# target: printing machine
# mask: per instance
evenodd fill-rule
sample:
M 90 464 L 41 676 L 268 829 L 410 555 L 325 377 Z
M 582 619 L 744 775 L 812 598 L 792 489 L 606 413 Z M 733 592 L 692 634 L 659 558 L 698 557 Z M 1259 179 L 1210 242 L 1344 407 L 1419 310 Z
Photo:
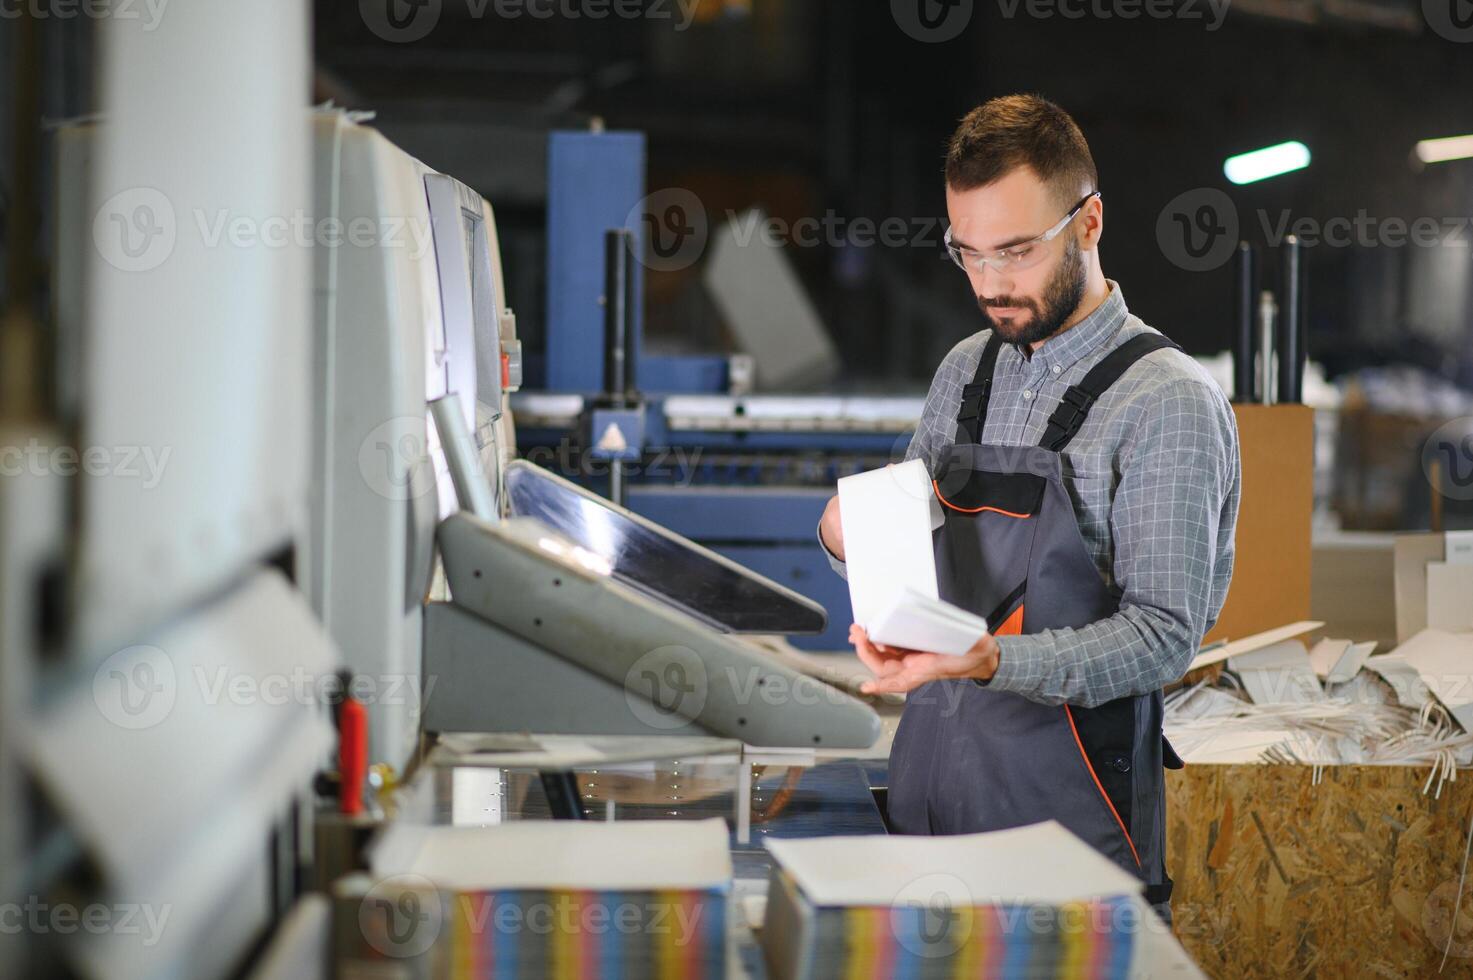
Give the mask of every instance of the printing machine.
M 823 687 L 730 635 L 822 630 L 824 611 L 811 601 L 524 461 L 512 461 L 506 395 L 517 386 L 515 320 L 506 306 L 492 209 L 472 189 L 428 169 L 344 113 L 328 112 L 315 119 L 319 208 L 332 201 L 343 224 L 365 217 L 379 223 L 401 213 L 433 230 L 433 254 L 391 247 L 318 251 L 318 359 L 332 380 L 319 391 L 316 463 L 326 474 L 316 499 L 311 567 L 325 624 L 356 674 L 423 677 L 423 717 L 399 704 L 370 704 L 374 759 L 403 768 L 418 731 L 521 731 L 596 734 L 712 734 L 760 745 L 869 746 L 878 735 L 878 719 L 868 707 L 836 690 L 775 704 L 743 694 L 750 678 L 817 692 Z M 430 602 L 435 542 L 447 585 Z
M 0 489 L 4 630 L 0 632 L 0 786 L 26 799 L 26 818 L 0 827 L 1 894 L 167 909 L 167 930 L 56 934 L 0 949 L 0 964 L 92 976 L 298 976 L 323 963 L 329 912 L 322 897 L 300 895 L 318 811 L 313 779 L 334 767 L 326 693 L 343 667 L 368 691 L 369 756 L 383 780 L 412 771 L 427 740 L 441 732 L 720 737 L 763 748 L 864 749 L 881 733 L 871 707 L 772 658 L 740 635 L 822 631 L 824 609 L 789 589 L 524 460 L 517 460 L 508 395 L 520 385 L 521 354 L 504 289 L 493 208 L 471 189 L 395 148 L 359 114 L 306 107 L 307 41 L 280 8 L 205 3 L 177 11 L 149 31 L 120 18 L 101 25 L 103 117 L 57 128 L 57 419 L 7 433 L 6 440 L 167 450 L 156 484 L 86 472 L 7 479 Z M 219 220 L 301 219 L 312 240 L 236 242 L 207 234 Z

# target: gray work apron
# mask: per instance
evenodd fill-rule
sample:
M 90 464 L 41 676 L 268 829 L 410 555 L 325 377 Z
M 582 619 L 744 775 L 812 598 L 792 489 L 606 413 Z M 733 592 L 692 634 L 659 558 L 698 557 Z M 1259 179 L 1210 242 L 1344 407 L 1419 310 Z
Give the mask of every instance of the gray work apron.
M 1165 904 L 1171 888 L 1164 867 L 1164 765 L 1181 766 L 1162 736 L 1162 696 L 1159 691 L 1119 699 L 1093 708 L 1041 704 L 970 680 L 929 682 L 909 695 L 889 758 L 888 816 L 894 833 L 957 834 L 1004 829 L 1053 819 L 1145 882 L 1150 902 Z M 1174 344 L 1156 333 L 1137 336 L 1110 353 L 1063 397 L 1039 446 L 979 445 L 1000 341 L 994 333 L 983 353 L 974 382 L 964 390 L 957 443 L 940 459 L 934 486 L 946 519 L 934 536 L 940 597 L 986 618 L 995 636 L 1082 627 L 1115 614 L 1120 596 L 1108 589 L 1085 547 L 1061 470 L 1061 451 L 1078 430 L 1094 401 L 1144 354 Z

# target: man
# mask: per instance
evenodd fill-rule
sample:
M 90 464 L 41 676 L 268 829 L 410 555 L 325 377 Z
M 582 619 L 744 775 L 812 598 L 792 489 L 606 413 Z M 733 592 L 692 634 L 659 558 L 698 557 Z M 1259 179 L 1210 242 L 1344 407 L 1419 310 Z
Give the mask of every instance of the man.
M 967 834 L 1055 819 L 1147 883 L 1148 898 L 1169 913 L 1170 882 L 1164 868 L 1164 765 L 1181 765 L 1161 735 L 1162 686 L 1180 678 L 1221 609 L 1231 576 L 1240 473 L 1235 420 L 1222 392 L 1201 366 L 1128 311 L 1120 285 L 1104 277 L 1099 258 L 1104 214 L 1094 164 L 1083 134 L 1062 108 L 1035 96 L 1011 96 L 990 101 L 967 115 L 950 141 L 945 167 L 949 253 L 966 274 L 988 327 L 954 346 L 937 371 L 907 457 L 927 462 L 945 521 L 934 534 L 940 596 L 986 618 L 991 631 L 962 657 L 878 646 L 853 626 L 850 641 L 876 678 L 865 686 L 869 692 L 910 692 L 889 759 L 889 818 L 896 833 Z M 843 538 L 837 496 L 823 514 L 819 537 L 842 574 Z

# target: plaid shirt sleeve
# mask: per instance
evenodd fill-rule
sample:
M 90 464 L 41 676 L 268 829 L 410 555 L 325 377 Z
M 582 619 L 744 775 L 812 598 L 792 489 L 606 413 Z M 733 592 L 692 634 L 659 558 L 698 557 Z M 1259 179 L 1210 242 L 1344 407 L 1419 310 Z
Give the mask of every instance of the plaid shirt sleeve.
M 1126 696 L 1147 693 L 1181 677 L 1221 608 L 1232 563 L 1232 527 L 1236 519 L 1240 482 L 1240 465 L 1235 421 L 1222 393 L 1199 379 L 1180 378 L 1165 383 L 1149 396 L 1122 457 L 1121 474 L 1108 519 L 1114 544 L 1113 577 L 1122 594 L 1117 614 L 1082 627 L 999 638 L 999 669 L 987 685 L 1048 704 L 1069 703 L 1088 707 Z

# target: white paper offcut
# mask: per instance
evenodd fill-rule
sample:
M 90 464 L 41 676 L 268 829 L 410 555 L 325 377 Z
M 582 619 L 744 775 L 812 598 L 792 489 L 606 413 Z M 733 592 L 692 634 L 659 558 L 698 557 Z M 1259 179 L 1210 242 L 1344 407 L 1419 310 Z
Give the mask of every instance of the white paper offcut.
M 938 510 L 925 464 L 919 459 L 839 480 L 840 507 L 848 578 L 854 621 L 864 627 L 874 643 L 954 655 L 965 654 L 988 629 L 985 620 L 939 599 L 932 539 Z

